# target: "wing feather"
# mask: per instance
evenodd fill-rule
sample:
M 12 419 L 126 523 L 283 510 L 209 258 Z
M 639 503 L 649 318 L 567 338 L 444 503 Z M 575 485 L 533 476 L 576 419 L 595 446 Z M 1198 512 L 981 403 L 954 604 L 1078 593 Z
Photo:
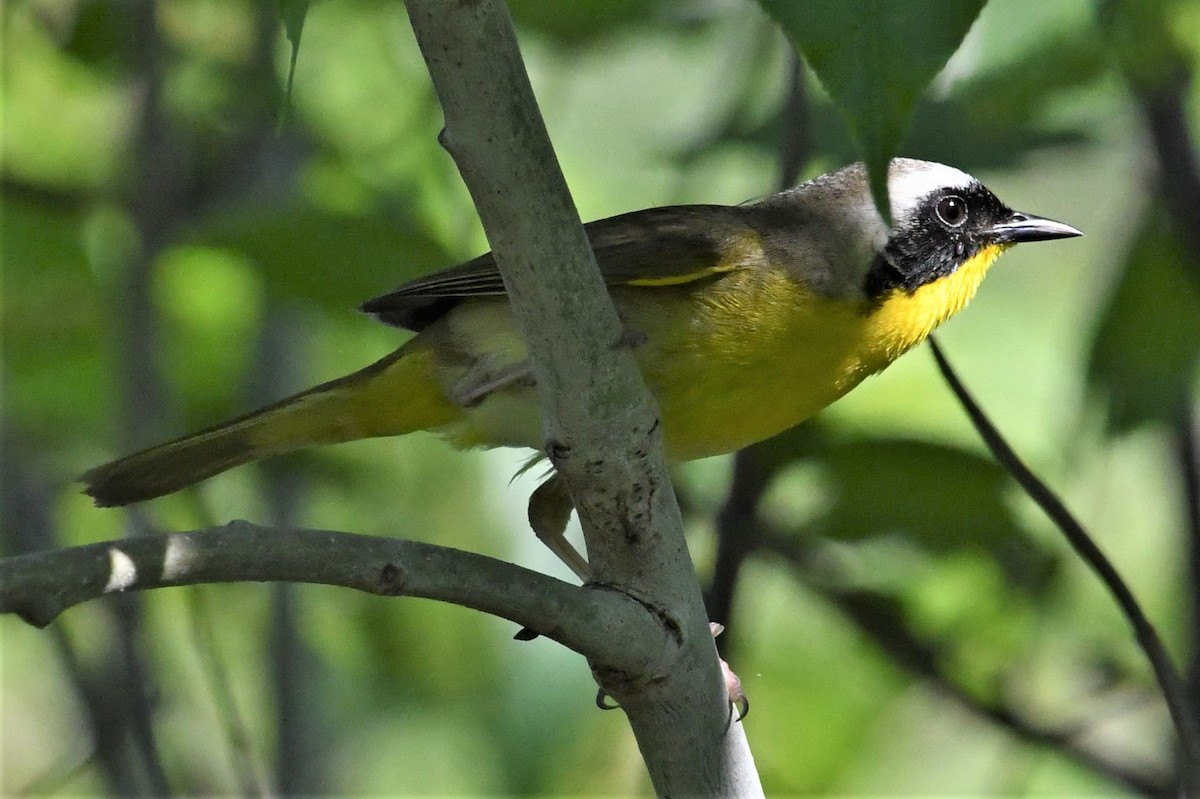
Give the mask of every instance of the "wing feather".
M 677 286 L 754 265 L 762 258 L 762 244 L 758 232 L 747 223 L 744 207 L 693 205 L 647 209 L 589 223 L 584 227 L 606 284 L 646 287 Z M 360 308 L 387 324 L 419 331 L 441 317 L 460 301 L 474 297 L 501 296 L 506 292 L 491 252 L 459 265 L 409 282 L 387 294 L 364 303 Z

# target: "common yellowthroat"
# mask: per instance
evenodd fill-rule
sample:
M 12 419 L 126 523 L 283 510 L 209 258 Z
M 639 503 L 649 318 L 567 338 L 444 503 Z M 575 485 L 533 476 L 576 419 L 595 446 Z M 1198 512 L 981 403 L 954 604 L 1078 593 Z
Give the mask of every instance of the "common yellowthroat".
M 678 462 L 737 450 L 796 425 L 842 396 L 867 376 L 880 371 L 967 304 L 997 256 L 1014 243 L 1079 236 L 1081 232 L 1066 224 L 1011 210 L 975 178 L 943 164 L 897 158 L 890 164 L 888 181 L 894 225 L 890 230 L 875 209 L 862 164 L 851 165 L 760 201 L 740 206 L 700 205 L 652 208 L 590 223 L 585 227 L 611 297 L 634 345 L 638 365 L 659 405 L 666 456 Z M 422 430 L 437 431 L 458 447 L 542 446 L 540 412 L 523 340 L 514 326 L 501 277 L 490 253 L 407 284 L 361 306 L 380 321 L 418 333 L 399 349 L 370 366 L 225 423 L 92 469 L 82 476 L 88 494 L 101 506 L 123 505 L 168 494 L 236 466 L 301 448 Z

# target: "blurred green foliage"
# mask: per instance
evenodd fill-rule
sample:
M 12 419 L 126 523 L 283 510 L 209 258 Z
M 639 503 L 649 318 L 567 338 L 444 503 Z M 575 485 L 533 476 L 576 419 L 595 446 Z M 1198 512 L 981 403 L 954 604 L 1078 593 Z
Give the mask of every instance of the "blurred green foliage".
M 1195 262 L 1167 218 L 1165 210 L 1157 202 L 1148 207 L 1124 257 L 1123 272 L 1103 313 L 1099 317 L 1089 364 L 1089 376 L 1101 396 L 1108 399 L 1111 422 L 1118 431 L 1127 431 L 1155 421 L 1174 422 L 1189 413 L 1200 356 L 1200 291 L 1189 272 L 1195 269 Z
M 33 539 L 48 548 L 122 535 L 122 512 L 93 509 L 71 481 L 79 472 L 128 448 L 130 435 L 172 436 L 370 362 L 404 341 L 352 309 L 410 277 L 477 255 L 486 245 L 464 188 L 436 140 L 441 118 L 401 4 L 324 0 L 307 9 L 287 125 L 275 135 L 292 49 L 271 4 L 245 0 L 25 0 L 4 5 L 2 267 L 4 458 L 28 490 L 4 498 L 6 553 Z M 741 581 L 732 658 L 755 707 L 745 722 L 768 794 L 1125 794 L 1124 777 L 1163 781 L 1171 753 L 1169 730 L 1146 668 L 1110 602 L 982 449 L 924 352 L 915 352 L 828 410 L 803 460 L 786 437 L 769 445 L 774 472 L 762 516 L 804 556 L 773 547 L 751 557 Z M 1186 517 L 1176 454 L 1181 417 L 1195 413 L 1200 345 L 1197 256 L 1164 217 L 1136 92 L 1181 90 L 1192 131 L 1200 124 L 1200 93 L 1181 80 L 1200 60 L 1200 12 L 1196 3 L 1007 0 L 987 4 L 946 66 L 916 103 L 900 152 L 968 169 L 1014 206 L 1065 220 L 1088 233 L 1083 240 L 1016 249 L 997 266 L 970 310 L 946 326 L 940 339 L 984 405 L 1034 468 L 1058 488 L 1122 569 L 1181 659 L 1189 655 Z M 549 641 L 513 642 L 511 625 L 456 608 L 305 586 L 294 591 L 294 643 L 303 703 L 286 705 L 300 745 L 282 736 L 272 591 L 260 585 L 205 587 L 202 600 L 231 689 L 219 691 L 197 641 L 194 592 L 173 589 L 145 597 L 143 630 L 158 746 L 177 793 L 234 793 L 238 746 L 273 786 L 286 766 L 305 793 L 402 794 L 648 793 L 637 749 L 620 713 L 598 713 L 586 663 Z M 696 0 L 566 3 L 512 0 L 531 79 L 583 217 L 679 202 L 740 202 L 775 185 L 788 75 L 785 39 L 755 3 Z M 523 515 L 534 476 L 508 483 L 522 453 L 455 453 L 428 435 L 359 443 L 288 459 L 281 472 L 299 485 L 292 523 L 435 541 L 560 571 L 529 533 Z M 73 795 L 110 792 L 79 688 L 80 676 L 103 677 L 117 649 L 114 614 L 100 603 L 69 612 L 50 634 L 0 619 L 0 793 L 51 788 Z M 161 529 L 279 516 L 275 470 L 243 468 L 143 511 Z M 729 458 L 687 464 L 677 472 L 699 573 L 708 574 L 713 556 L 712 520 L 729 490 Z M 806 70 L 808 177 L 860 157 L 844 119 Z M 916 74 L 933 70 L 908 28 L 867 15 L 863 35 L 892 42 L 882 66 L 906 113 Z M 165 386 L 165 406 L 126 431 L 128 336 L 152 329 L 155 356 L 144 374 Z M 987 711 L 999 708 L 1041 730 L 1069 730 L 1068 746 L 1032 742 Z M 829 17 L 803 3 L 812 35 L 855 10 L 877 13 L 896 4 L 842 2 Z M 248 738 L 239 745 L 216 711 L 232 704 Z M 281 352 L 266 345 L 282 310 L 290 321 Z M 977 4 L 956 25 L 936 32 L 956 45 Z M 151 157 L 150 133 L 168 143 L 166 163 Z M 133 296 L 138 259 L 145 259 L 144 295 Z M 1075 745 L 1107 768 L 1067 753 Z

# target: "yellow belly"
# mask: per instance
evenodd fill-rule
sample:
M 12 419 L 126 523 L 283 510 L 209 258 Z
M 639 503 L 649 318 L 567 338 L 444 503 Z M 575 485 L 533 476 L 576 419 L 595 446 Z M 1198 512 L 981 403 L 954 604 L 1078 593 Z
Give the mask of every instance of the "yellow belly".
M 854 307 L 810 295 L 780 276 L 748 275 L 727 277 L 720 289 L 671 299 L 666 310 L 661 306 L 629 314 L 631 327 L 646 324 L 650 341 L 637 356 L 647 383 L 659 403 L 668 458 L 681 461 L 734 451 L 790 428 L 830 404 L 888 362 L 863 344 L 868 320 Z M 667 331 L 647 318 L 651 312 L 688 321 Z
M 649 386 L 659 402 L 668 457 L 680 461 L 735 451 L 795 426 L 846 394 L 867 376 L 876 373 L 921 341 L 936 327 L 967 304 L 1000 250 L 990 247 L 950 275 L 908 294 L 900 290 L 872 308 L 816 296 L 780 273 L 745 272 L 724 278 L 707 290 L 673 298 L 665 314 L 660 302 L 620 302 L 635 329 L 653 314 L 689 320 L 669 331 L 649 320 L 650 342 L 638 359 Z

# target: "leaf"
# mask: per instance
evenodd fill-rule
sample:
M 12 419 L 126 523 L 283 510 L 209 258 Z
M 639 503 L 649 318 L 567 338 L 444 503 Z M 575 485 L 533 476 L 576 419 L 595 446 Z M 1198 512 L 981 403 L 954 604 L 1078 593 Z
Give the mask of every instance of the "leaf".
M 102 70 L 117 70 L 133 47 L 136 36 L 138 5 L 114 0 L 101 0 L 80 5 L 63 51 L 95 68 Z
M 1008 479 L 1004 471 L 989 458 L 958 448 L 916 440 L 890 439 L 863 439 L 831 445 L 814 457 L 827 468 L 830 488 L 835 498 L 827 513 L 814 524 L 814 531 L 839 540 L 854 540 L 894 533 L 903 533 L 932 551 L 953 551 L 976 546 L 991 550 L 1018 535 L 1004 497 Z
M 1144 423 L 1159 420 L 1173 423 L 1187 406 L 1189 393 L 1200 364 L 1200 296 L 1184 247 L 1161 207 L 1153 206 L 1146 213 L 1126 260 L 1123 274 L 1100 321 L 1089 358 L 1088 381 L 1109 397 L 1109 423 L 1120 432 Z
M 293 82 L 303 28 L 309 6 L 310 0 L 276 0 L 277 11 L 284 26 L 286 36 L 291 44 L 291 52 L 288 73 L 282 107 L 277 128 L 280 131 L 286 124 L 290 113 Z
M 952 92 L 920 98 L 913 114 L 913 125 L 903 147 L 907 154 L 955 165 L 972 173 L 1011 169 L 1036 149 L 1052 147 L 1079 147 L 1093 140 L 1102 129 L 1095 111 L 1068 115 L 1057 113 L 1066 99 L 1110 76 L 1111 60 L 1092 31 L 1074 30 L 1045 38 L 1015 59 L 983 68 L 955 81 Z M 698 130 L 695 139 L 675 156 L 682 169 L 732 143 L 754 148 L 769 156 L 776 156 L 783 131 L 783 104 L 766 118 L 736 106 L 709 128 Z M 814 92 L 807 97 L 809 111 L 807 129 L 812 152 L 821 154 L 825 163 L 841 164 L 861 157 L 843 119 L 824 93 Z
M 891 221 L 886 182 L 887 166 L 904 138 L 917 97 L 954 53 L 981 10 L 985 0 L 902 0 L 865 0 L 855 3 L 820 0 L 759 0 L 766 10 L 777 20 L 839 108 L 858 143 L 868 168 L 875 203 L 885 220 Z
M 93 208 L 89 218 L 64 195 L 21 193 L 14 190 L 3 195 L 3 213 L 0 217 L 0 241 L 4 241 L 4 286 L 0 319 L 0 337 L 3 341 L 5 420 L 43 443 L 63 442 L 80 431 L 101 429 L 110 412 L 108 391 L 80 390 L 80 386 L 106 387 L 113 366 L 97 346 L 116 312 L 100 300 L 108 261 L 126 255 L 125 219 L 118 213 Z

